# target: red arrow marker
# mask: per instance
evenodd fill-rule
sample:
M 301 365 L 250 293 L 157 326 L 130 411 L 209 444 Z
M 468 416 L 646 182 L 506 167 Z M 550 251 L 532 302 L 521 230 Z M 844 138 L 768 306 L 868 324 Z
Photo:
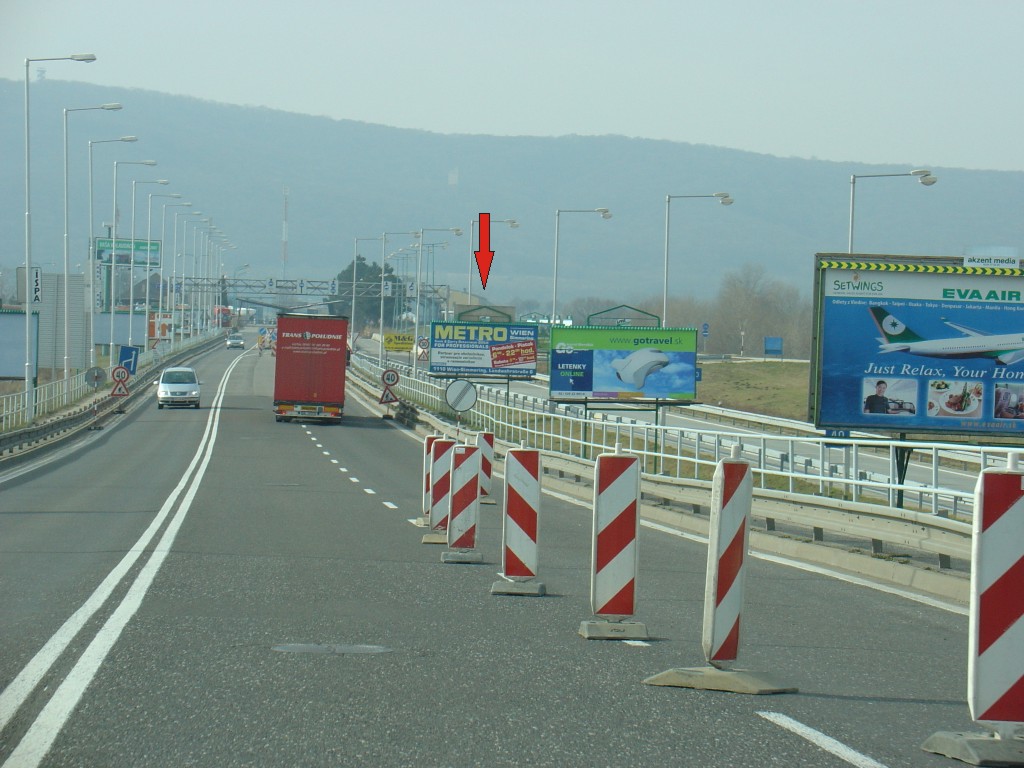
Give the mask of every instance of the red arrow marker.
M 481 281 L 482 288 L 486 289 L 488 278 L 494 255 L 494 253 L 490 248 L 490 213 L 479 213 L 479 250 L 475 251 L 475 256 Z

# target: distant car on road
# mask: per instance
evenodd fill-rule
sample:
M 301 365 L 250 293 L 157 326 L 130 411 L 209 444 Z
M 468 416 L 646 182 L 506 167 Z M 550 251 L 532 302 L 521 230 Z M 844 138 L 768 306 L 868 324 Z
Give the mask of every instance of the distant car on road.
M 166 406 L 191 406 L 197 409 L 200 407 L 200 382 L 195 370 L 190 367 L 168 367 L 162 371 L 157 383 L 157 397 L 158 409 Z
M 234 333 L 227 336 L 226 345 L 227 349 L 236 348 L 244 349 L 244 337 L 240 334 Z

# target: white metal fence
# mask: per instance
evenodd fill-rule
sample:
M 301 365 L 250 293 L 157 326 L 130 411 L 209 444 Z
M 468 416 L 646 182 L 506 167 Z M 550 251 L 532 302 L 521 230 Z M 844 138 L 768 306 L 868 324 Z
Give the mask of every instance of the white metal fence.
M 618 444 L 641 457 L 645 473 L 686 481 L 703 482 L 709 480 L 719 460 L 730 455 L 733 447 L 738 445 L 743 458 L 751 462 L 757 488 L 783 492 L 797 500 L 802 496 L 820 505 L 822 498 L 907 509 L 962 520 L 970 517 L 974 502 L 974 487 L 979 471 L 985 467 L 1005 467 L 1011 447 L 971 446 L 954 443 L 923 443 L 867 437 L 827 438 L 805 424 L 789 422 L 788 426 L 804 434 L 768 434 L 765 429 L 778 430 L 784 420 L 748 415 L 745 427 L 752 431 L 707 428 L 659 426 L 631 417 L 630 411 L 595 412 L 510 392 L 501 385 L 478 384 L 479 401 L 461 419 L 468 429 L 490 431 L 506 442 L 589 460 Z M 419 407 L 456 418 L 444 399 L 447 380 L 434 378 L 392 361 L 387 364 L 403 373 L 395 394 Z M 371 381 L 380 381 L 381 370 L 376 360 L 357 355 L 352 363 Z M 907 473 L 901 484 L 897 468 L 902 452 L 911 451 Z M 723 409 L 701 409 L 706 414 Z M 733 422 L 741 417 L 731 411 Z

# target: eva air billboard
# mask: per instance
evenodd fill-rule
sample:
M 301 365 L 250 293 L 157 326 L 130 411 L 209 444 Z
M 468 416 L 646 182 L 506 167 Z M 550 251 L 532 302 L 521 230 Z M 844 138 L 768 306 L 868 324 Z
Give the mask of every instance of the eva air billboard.
M 815 287 L 816 334 L 812 367 L 812 418 L 818 427 L 884 431 L 1000 434 L 1024 432 L 1024 271 L 1017 267 L 971 267 L 958 257 L 892 257 L 818 254 Z
M 592 400 L 615 401 L 668 400 L 693 400 L 696 396 L 696 366 L 697 330 L 690 329 L 577 327 L 553 327 L 551 340 L 549 399 L 557 401 Z

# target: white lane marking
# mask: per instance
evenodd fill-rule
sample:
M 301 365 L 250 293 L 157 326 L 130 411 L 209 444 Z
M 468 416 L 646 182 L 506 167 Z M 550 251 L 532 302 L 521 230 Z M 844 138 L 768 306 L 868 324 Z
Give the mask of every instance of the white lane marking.
M 651 644 L 649 642 L 640 640 L 624 640 L 619 642 L 623 644 L 635 647 L 650 647 Z
M 384 506 L 390 509 L 398 509 L 397 505 L 396 505 L 391 502 L 383 502 Z
M 907 591 L 894 586 L 876 582 L 850 574 L 834 571 L 827 568 L 772 554 L 752 551 L 750 556 L 764 561 L 828 577 L 896 596 L 952 613 L 965 616 L 969 615 L 969 608 L 926 595 Z M 706 545 L 708 541 L 707 537 L 693 534 L 650 521 L 642 520 L 641 525 L 648 528 Z
M 0 694 L 0 730 L 3 730 L 37 685 L 85 624 L 98 610 L 147 548 L 174 506 L 201 458 L 212 423 L 212 412 L 206 426 L 200 445 L 178 484 L 167 498 L 149 526 L 128 552 L 90 596 L 44 645 L 6 688 Z
M 370 495 L 376 495 L 376 491 L 372 489 L 368 488 L 364 488 L 364 492 Z
M 346 473 L 349 471 L 348 468 L 344 467 L 339 467 L 339 471 Z
M 756 712 L 759 716 L 805 739 L 821 749 L 832 754 L 857 768 L 886 768 L 886 766 L 832 738 L 783 714 L 774 712 Z
M 330 456 L 330 452 L 325 450 L 321 452 L 323 453 L 322 454 L 326 456 Z
M 226 385 L 230 374 L 241 358 L 237 357 L 228 368 L 219 386 L 214 405 L 210 411 L 202 441 L 182 481 L 169 498 L 175 498 L 200 458 L 199 467 L 188 486 L 186 494 L 155 548 L 121 602 L 101 628 L 30 727 L 16 748 L 4 763 L 4 768 L 33 768 L 41 763 L 79 702 L 126 625 L 135 614 L 165 559 L 186 516 L 210 461 L 217 434 Z
M 339 462 L 340 461 L 336 459 L 332 459 L 330 460 L 332 464 L 338 464 Z
M 360 482 L 358 478 L 356 477 L 351 477 L 349 478 L 351 482 L 356 483 Z

